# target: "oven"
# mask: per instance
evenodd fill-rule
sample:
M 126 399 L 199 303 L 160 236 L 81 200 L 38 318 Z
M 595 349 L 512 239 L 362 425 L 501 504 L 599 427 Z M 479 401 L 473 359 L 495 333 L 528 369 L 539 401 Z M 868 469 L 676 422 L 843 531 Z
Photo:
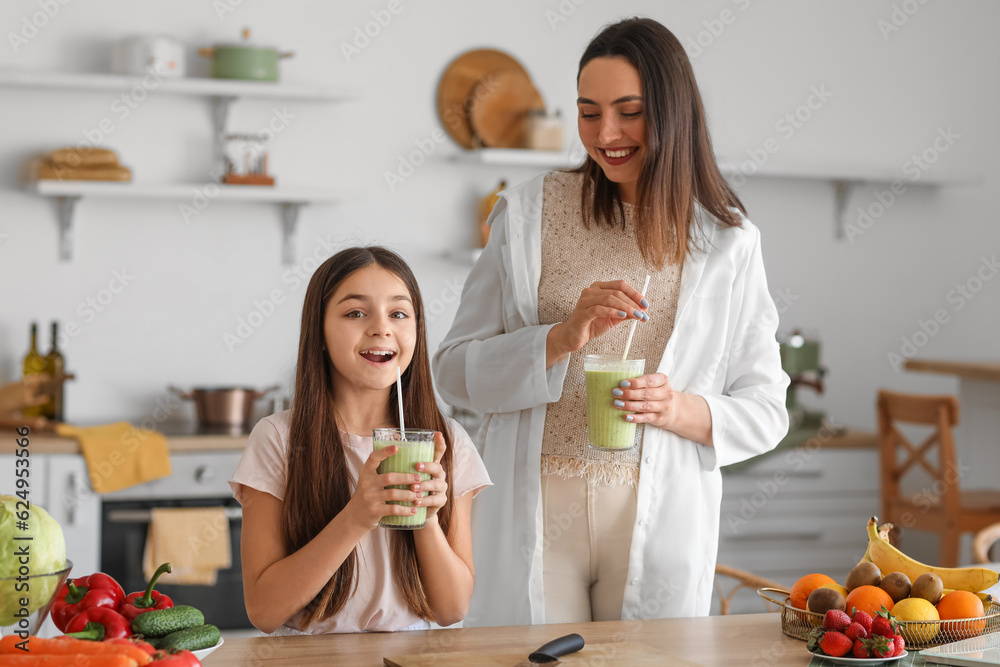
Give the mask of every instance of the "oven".
M 223 629 L 248 629 L 252 627 L 246 613 L 243 595 L 240 551 L 242 509 L 232 496 L 228 482 L 242 454 L 238 451 L 171 452 L 172 475 L 103 496 L 101 506 L 101 570 L 119 581 L 127 593 L 144 589 L 146 585 L 142 563 L 152 509 L 223 506 L 229 521 L 232 553 L 232 567 L 219 571 L 215 586 L 171 585 L 162 582 L 155 589 L 171 597 L 174 603 L 194 606 L 203 612 L 207 622 Z

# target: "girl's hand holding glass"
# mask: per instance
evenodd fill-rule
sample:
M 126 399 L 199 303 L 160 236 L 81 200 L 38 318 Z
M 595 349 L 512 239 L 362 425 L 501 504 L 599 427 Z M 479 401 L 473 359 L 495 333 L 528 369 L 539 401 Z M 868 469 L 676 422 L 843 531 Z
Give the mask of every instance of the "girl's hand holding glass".
M 386 501 L 399 501 L 414 502 L 421 499 L 422 492 L 430 482 L 420 482 L 420 473 L 390 473 L 378 474 L 377 469 L 380 463 L 397 452 L 398 446 L 389 446 L 372 452 L 360 470 L 357 485 L 346 509 L 350 511 L 366 527 L 374 528 L 383 516 L 392 515 L 404 516 L 415 514 L 417 510 L 415 506 L 391 505 Z M 385 488 L 394 485 L 410 485 L 410 489 L 401 489 Z M 414 492 L 412 487 L 420 485 L 421 492 Z
M 447 498 L 448 485 L 446 472 L 440 462 L 446 450 L 445 439 L 439 431 L 435 435 L 435 454 L 433 463 L 416 463 L 416 471 L 431 475 L 431 479 L 423 482 L 412 484 L 411 490 L 417 493 L 416 506 L 428 508 L 426 513 L 428 521 L 435 516 L 438 510 L 446 504 Z M 429 495 L 422 497 L 423 492 L 429 492 Z

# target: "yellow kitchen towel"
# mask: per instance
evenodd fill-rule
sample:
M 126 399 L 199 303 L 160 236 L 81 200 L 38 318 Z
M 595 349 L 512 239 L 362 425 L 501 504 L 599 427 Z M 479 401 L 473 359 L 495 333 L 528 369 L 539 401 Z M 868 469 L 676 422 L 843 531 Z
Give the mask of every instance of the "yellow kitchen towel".
M 171 573 L 162 575 L 160 581 L 173 585 L 212 585 L 216 583 L 218 569 L 231 568 L 231 539 L 228 519 L 223 506 L 199 508 L 155 508 L 151 510 L 151 517 L 143 559 L 144 574 L 148 581 L 162 563 L 171 562 Z
M 166 439 L 159 432 L 140 429 L 126 422 L 121 422 L 102 426 L 79 428 L 59 423 L 55 430 L 60 436 L 77 438 L 87 465 L 91 486 L 96 493 L 105 494 L 170 475 L 172 471 Z

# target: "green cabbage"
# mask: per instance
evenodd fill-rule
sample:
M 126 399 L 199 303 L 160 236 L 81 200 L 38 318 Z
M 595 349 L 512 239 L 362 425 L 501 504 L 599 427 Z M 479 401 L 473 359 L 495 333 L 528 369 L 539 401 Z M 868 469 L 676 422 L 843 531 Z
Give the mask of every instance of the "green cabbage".
M 16 497 L 2 495 L 0 499 L 0 626 L 10 626 L 18 620 L 15 614 L 21 610 L 20 598 L 26 597 L 29 601 L 28 610 L 31 614 L 44 606 L 57 591 L 59 576 L 35 577 L 28 580 L 29 590 L 19 592 L 15 586 L 26 583 L 16 581 L 21 565 L 18 550 L 27 545 L 29 575 L 51 573 L 65 568 L 66 558 L 65 542 L 61 526 L 41 507 L 31 503 L 27 523 L 27 530 L 18 529 L 19 514 L 24 512 L 23 503 L 20 507 L 16 504 L 23 501 Z M 14 537 L 29 537 L 34 538 L 30 540 L 15 540 Z

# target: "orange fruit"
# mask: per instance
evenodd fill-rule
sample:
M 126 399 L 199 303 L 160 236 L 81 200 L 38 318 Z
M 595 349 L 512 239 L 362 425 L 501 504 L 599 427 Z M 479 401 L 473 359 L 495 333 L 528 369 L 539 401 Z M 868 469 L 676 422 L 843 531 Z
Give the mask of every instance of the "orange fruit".
M 825 584 L 836 584 L 835 580 L 825 574 L 813 573 L 801 577 L 793 586 L 790 593 L 790 604 L 794 607 L 798 609 L 806 610 L 808 597 L 815 589 Z
M 848 595 L 846 599 L 846 608 L 848 614 L 853 614 L 852 609 L 853 608 L 859 611 L 864 611 L 874 617 L 879 610 L 884 606 L 887 610 L 891 610 L 894 605 L 892 597 L 885 591 L 877 586 L 869 585 L 862 585 L 852 590 Z
M 936 607 L 941 620 L 954 621 L 958 619 L 971 619 L 960 622 L 954 622 L 942 624 L 942 630 L 949 634 L 950 639 L 966 638 L 979 635 L 985 630 L 986 622 L 983 605 L 978 596 L 968 591 L 960 590 L 955 590 L 943 596 Z

